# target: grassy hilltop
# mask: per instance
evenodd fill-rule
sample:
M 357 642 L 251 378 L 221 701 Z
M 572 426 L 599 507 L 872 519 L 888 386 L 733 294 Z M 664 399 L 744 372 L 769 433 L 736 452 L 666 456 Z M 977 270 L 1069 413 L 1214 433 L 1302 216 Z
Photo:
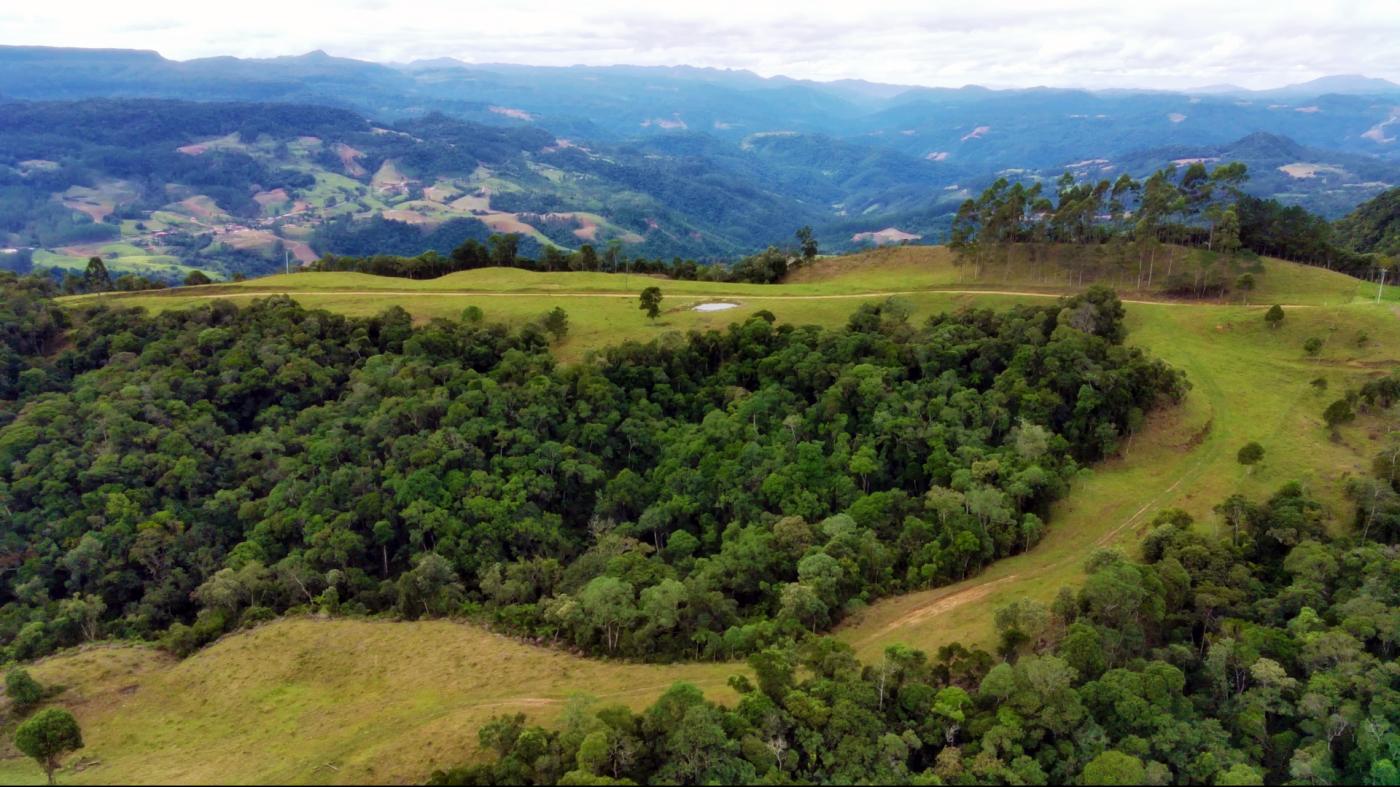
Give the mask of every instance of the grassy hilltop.
M 79 716 L 88 745 L 61 776 L 65 782 L 409 782 L 473 756 L 476 728 L 493 714 L 519 711 L 541 720 L 556 718 L 574 691 L 640 707 L 675 680 L 687 680 L 726 700 L 725 677 L 745 668 L 737 664 L 635 665 L 579 658 L 456 623 L 289 619 L 233 635 L 181 662 L 136 645 L 94 647 L 45 659 L 32 670 L 42 682 L 67 687 L 56 699 Z M 1363 471 L 1375 449 L 1376 424 L 1359 419 L 1331 439 L 1320 414 L 1337 392 L 1400 365 L 1400 322 L 1394 289 L 1376 306 L 1374 287 L 1322 270 L 1267 259 L 1250 304 L 1169 302 L 1145 293 L 1125 293 L 1130 341 L 1185 372 L 1193 387 L 1182 405 L 1155 415 L 1119 456 L 1084 473 L 1054 510 L 1049 533 L 1039 545 L 959 584 L 884 600 L 849 620 L 836 632 L 868 660 L 894 641 L 929 650 L 952 641 L 990 644 L 994 609 L 1019 596 L 1049 601 L 1060 586 L 1078 581 L 1084 557 L 1099 544 L 1134 548 L 1152 514 L 1165 507 L 1182 507 L 1213 528 L 1212 506 L 1233 491 L 1260 497 L 1289 479 L 1304 482 L 1345 523 L 1349 507 L 1337 496 L 1341 477 Z M 570 333 L 558 352 L 567 361 L 610 343 L 726 324 L 766 308 L 784 322 L 842 324 L 861 301 L 902 297 L 918 317 L 970 305 L 994 307 L 1058 295 L 1062 287 L 1013 270 L 970 282 L 943 248 L 909 247 L 823 261 L 786 284 L 766 286 L 664 281 L 610 274 L 543 274 L 487 268 L 422 282 L 351 274 L 297 274 L 207 288 L 112 298 L 154 309 L 178 308 L 199 299 L 288 293 L 305 305 L 364 315 L 398 304 L 420 319 L 458 316 L 467 305 L 480 306 L 489 320 L 526 321 L 558 305 L 569 313 Z M 0 783 L 40 783 L 43 775 L 30 760 L 0 759 Z M 655 283 L 666 293 L 662 317 L 652 325 L 637 308 L 636 292 Z M 1238 448 L 1251 440 L 1265 446 L 1265 460 L 1250 472 L 1235 461 Z M 1276 331 L 1266 327 L 1262 313 L 1272 302 L 1285 304 L 1286 318 Z M 690 307 L 714 299 L 735 302 L 738 308 L 701 314 Z M 1325 342 L 1317 356 L 1305 354 L 1303 342 L 1316 336 Z M 1317 377 L 1328 381 L 1327 395 L 1312 386 Z

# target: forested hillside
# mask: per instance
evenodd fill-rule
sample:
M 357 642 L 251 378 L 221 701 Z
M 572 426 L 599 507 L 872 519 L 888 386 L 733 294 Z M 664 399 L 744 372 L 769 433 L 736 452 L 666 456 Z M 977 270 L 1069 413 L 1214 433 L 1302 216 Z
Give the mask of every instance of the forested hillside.
M 1384 254 L 1392 257 L 1400 256 L 1400 189 L 1392 189 L 1360 205 L 1353 212 L 1337 223 L 1338 234 L 1343 242 L 1358 251 Z
M 609 349 L 592 362 L 556 368 L 543 329 L 441 321 L 417 328 L 398 307 L 372 319 L 351 319 L 272 298 L 240 310 L 227 302 L 154 316 L 102 306 L 79 310 L 63 351 L 45 362 L 27 345 L 12 349 L 23 370 L 0 435 L 0 486 L 12 525 L 0 546 L 5 566 L 0 635 L 7 657 L 28 659 L 96 635 L 157 637 L 183 653 L 232 627 L 295 609 L 437 615 L 475 610 L 501 627 L 600 653 L 652 658 L 740 655 L 793 635 L 828 628 L 853 603 L 966 577 L 988 562 L 1031 547 L 1044 532 L 1046 511 L 1080 466 L 1112 453 L 1153 407 L 1169 404 L 1184 391 L 1181 375 L 1125 346 L 1122 307 L 1112 292 L 1096 289 L 1054 305 L 942 315 L 916 326 L 896 303 L 861 306 L 842 330 L 777 326 L 765 312 L 728 329 Z M 45 300 L 33 297 L 25 321 L 43 325 Z
M 432 784 L 904 783 L 927 784 L 1391 784 L 1400 778 L 1400 738 L 1393 709 L 1400 698 L 1400 678 L 1393 660 L 1400 599 L 1397 593 L 1396 509 L 1378 539 L 1328 539 L 1320 506 L 1294 483 L 1262 503 L 1234 497 L 1220 504 L 1231 530 L 1208 537 L 1182 511 L 1164 510 L 1152 523 L 1141 564 L 1107 549 L 1087 557 L 1082 588 L 1063 588 L 1052 605 L 1020 601 L 997 611 L 998 655 L 951 644 L 932 655 L 895 645 L 878 662 L 861 665 L 846 644 L 826 638 L 763 650 L 747 660 L 755 677 L 731 680 L 741 696 L 735 707 L 718 706 L 689 684 L 677 684 L 643 712 L 579 702 L 551 729 L 528 725 L 523 716 L 503 716 L 480 729 L 480 743 L 492 762 L 437 772 Z

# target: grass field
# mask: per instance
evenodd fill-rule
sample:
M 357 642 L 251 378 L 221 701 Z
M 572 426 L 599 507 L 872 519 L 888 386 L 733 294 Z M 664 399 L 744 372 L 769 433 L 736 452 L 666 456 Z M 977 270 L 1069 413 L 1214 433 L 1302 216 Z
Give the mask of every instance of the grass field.
M 148 274 L 158 272 L 178 271 L 182 275 L 201 269 L 181 264 L 179 258 L 171 255 L 153 255 L 130 244 L 118 243 L 104 246 L 103 259 L 106 267 L 113 275 L 125 273 Z M 82 273 L 87 267 L 89 257 L 55 253 L 43 249 L 34 251 L 33 263 L 36 268 L 54 268 Z M 111 256 L 106 248 L 118 248 L 117 256 Z
M 34 668 L 40 680 L 70 687 L 55 700 L 77 712 L 89 743 L 64 782 L 404 782 L 420 780 L 433 768 L 473 757 L 475 728 L 493 714 L 518 710 L 549 721 L 575 689 L 636 705 L 646 704 L 675 679 L 691 680 L 722 699 L 736 664 L 630 665 L 583 659 L 505 639 L 471 626 L 440 622 L 401 623 L 296 619 L 234 635 L 181 663 L 136 646 L 97 648 L 50 658 Z M 926 649 L 954 641 L 991 644 L 993 610 L 1015 597 L 1050 599 L 1060 586 L 1080 581 L 1082 561 L 1099 545 L 1133 549 L 1152 516 L 1164 507 L 1182 507 L 1213 529 L 1212 505 L 1236 490 L 1258 497 L 1293 479 L 1304 482 L 1331 508 L 1343 528 L 1348 509 L 1335 482 L 1369 463 L 1380 424 L 1362 419 L 1331 440 L 1319 417 L 1325 405 L 1350 385 L 1400 365 L 1400 314 L 1393 302 L 1376 305 L 1364 296 L 1368 285 L 1325 271 L 1268 260 L 1252 303 L 1289 303 L 1281 328 L 1268 330 L 1259 305 L 1133 302 L 1127 307 L 1131 341 L 1186 372 L 1193 386 L 1182 406 L 1156 414 L 1119 456 L 1085 473 L 1053 513 L 1048 534 L 1038 546 L 960 584 L 880 601 L 846 622 L 836 633 L 869 659 L 895 641 Z M 495 268 L 421 282 L 343 274 L 298 274 L 244 283 L 119 298 L 124 303 L 171 309 L 213 296 L 288 292 L 306 305 L 365 315 L 399 303 L 419 318 L 456 317 L 466 305 L 480 305 L 490 318 L 522 322 L 560 305 L 570 314 L 571 334 L 558 351 L 567 361 L 611 342 L 724 324 L 766 308 L 786 322 L 840 324 L 860 302 L 898 291 L 918 316 L 971 305 L 998 307 L 1046 298 L 1036 287 L 1017 294 L 963 291 L 1017 288 L 963 283 L 945 251 L 908 248 L 823 261 L 793 283 L 771 287 L 661 281 L 667 311 L 655 326 L 640 315 L 634 293 L 654 280 L 605 274 L 539 274 Z M 40 782 L 43 774 L 27 761 L 0 760 L 0 783 Z M 1234 459 L 1239 447 L 1252 439 L 1265 447 L 1264 463 L 1247 473 Z M 737 309 L 700 314 L 689 307 L 705 300 L 733 300 Z M 1318 357 L 1307 357 L 1302 342 L 1315 335 L 1326 342 Z M 1319 394 L 1310 381 L 1326 378 L 1329 392 Z
M 144 646 L 98 646 L 40 662 L 31 671 L 41 682 L 71 686 L 60 700 L 81 719 L 86 745 L 61 776 L 63 783 L 421 783 L 434 768 L 460 764 L 476 747 L 476 728 L 496 714 L 524 712 L 545 720 L 557 717 L 571 697 L 584 692 L 602 703 L 643 707 L 678 679 L 689 680 L 717 698 L 732 699 L 725 680 L 736 670 L 729 664 L 659 666 L 608 664 L 527 645 L 471 627 L 447 622 L 404 623 L 291 619 L 225 638 L 181 663 Z M 43 783 L 43 773 L 27 760 L 0 759 L 0 784 Z

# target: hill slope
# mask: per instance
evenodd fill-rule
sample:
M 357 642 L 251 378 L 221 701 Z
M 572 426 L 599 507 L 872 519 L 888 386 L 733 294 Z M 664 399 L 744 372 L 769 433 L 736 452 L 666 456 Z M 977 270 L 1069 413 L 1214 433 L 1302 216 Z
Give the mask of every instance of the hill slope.
M 1381 194 L 1359 206 L 1336 224 L 1337 233 L 1342 244 L 1363 252 L 1375 252 L 1391 255 L 1400 255 L 1400 187 Z
M 232 636 L 178 665 L 140 650 L 96 649 L 48 660 L 35 669 L 39 678 L 71 686 L 57 701 L 75 705 L 89 735 L 88 756 L 101 762 L 63 777 L 76 782 L 183 781 L 399 782 L 420 779 L 432 763 L 455 763 L 472 756 L 472 728 L 494 713 L 520 710 L 545 721 L 557 715 L 560 699 L 576 688 L 635 704 L 647 703 L 672 679 L 692 680 L 714 695 L 736 666 L 707 664 L 654 668 L 578 660 L 452 624 L 291 620 Z M 1233 491 L 1256 496 L 1295 479 L 1324 495 L 1336 517 L 1349 510 L 1337 491 L 1341 477 L 1364 468 L 1374 449 L 1373 423 L 1362 421 L 1330 440 L 1319 416 L 1327 400 L 1310 383 L 1322 376 L 1335 392 L 1399 363 L 1400 331 L 1390 307 L 1345 299 L 1285 310 L 1288 316 L 1277 331 L 1264 326 L 1261 307 L 1209 304 L 1128 303 L 1129 340 L 1185 370 L 1194 386 L 1184 405 L 1152 422 L 1119 457 L 1095 469 L 1056 507 L 1051 532 L 1039 546 L 961 584 L 878 602 L 838 632 L 868 659 L 892 641 L 928 648 L 954 641 L 988 644 L 993 610 L 1015 597 L 1049 601 L 1060 585 L 1078 581 L 1083 558 L 1097 545 L 1117 544 L 1131 549 L 1154 511 L 1181 506 L 1211 527 L 1211 506 Z M 447 287 L 372 288 L 367 276 L 341 280 L 342 295 L 326 281 L 295 296 L 305 302 L 353 312 L 400 304 L 420 315 L 450 314 L 473 302 L 493 317 L 534 314 L 561 303 L 594 347 L 629 334 L 648 337 L 680 328 L 724 323 L 763 307 L 787 321 L 841 323 L 860 300 L 885 298 L 856 283 L 884 260 L 896 282 L 936 276 L 947 264 L 905 248 L 814 273 L 804 285 L 755 286 L 733 295 L 740 309 L 703 315 L 671 304 L 659 327 L 638 316 L 629 283 L 607 275 L 533 274 L 484 294 L 493 271 L 476 271 L 476 292 L 462 290 L 467 274 Z M 1307 302 L 1337 276 L 1314 268 L 1268 263 L 1282 303 Z M 912 290 L 903 296 L 918 315 L 966 305 L 991 306 L 1039 296 Z M 1235 451 L 1250 439 L 1265 445 L 1266 461 L 1251 472 L 1236 463 Z M 6 782 L 41 778 L 30 764 L 12 759 L 0 774 Z M 1327 339 L 1321 355 L 1308 358 L 1300 345 L 1312 335 Z M 199 294 L 188 293 L 130 301 L 172 306 Z M 304 276 L 263 281 L 261 292 L 285 291 Z M 723 296 L 715 290 L 671 297 L 685 304 Z

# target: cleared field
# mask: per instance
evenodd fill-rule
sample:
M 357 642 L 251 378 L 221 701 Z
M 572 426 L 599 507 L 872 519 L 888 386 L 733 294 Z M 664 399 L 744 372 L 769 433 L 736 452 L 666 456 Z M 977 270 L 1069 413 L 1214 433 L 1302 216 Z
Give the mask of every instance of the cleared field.
M 77 714 L 87 743 L 61 775 L 63 783 L 421 783 L 434 768 L 458 764 L 475 750 L 477 727 L 497 714 L 524 712 L 537 719 L 554 720 L 572 696 L 584 691 L 602 703 L 642 707 L 677 680 L 688 680 L 718 698 L 733 697 L 725 682 L 737 668 L 727 664 L 661 666 L 617 664 L 585 659 L 521 643 L 473 627 L 440 621 L 411 623 L 293 619 L 225 638 L 181 663 L 143 646 L 94 647 L 43 661 L 32 669 L 39 681 L 72 687 L 58 700 Z M 43 773 L 28 760 L 0 759 L 0 784 L 43 783 Z
M 458 624 L 288 620 L 230 637 L 179 664 L 143 648 L 100 648 L 48 659 L 34 669 L 39 679 L 71 687 L 57 701 L 77 711 L 90 744 L 79 759 L 100 763 L 62 776 L 73 782 L 404 782 L 422 779 L 431 768 L 473 757 L 476 728 L 493 714 L 518 710 L 550 720 L 575 689 L 642 706 L 676 679 L 690 680 L 721 699 L 736 664 L 695 664 L 661 667 L 600 662 L 529 646 Z M 1004 560 L 964 583 L 880 601 L 847 622 L 836 633 L 870 659 L 894 641 L 928 649 L 954 641 L 990 644 L 994 609 L 1017 597 L 1050 599 L 1060 586 L 1079 582 L 1083 560 L 1100 544 L 1133 549 L 1155 511 L 1176 505 L 1194 514 L 1204 529 L 1216 527 L 1211 507 L 1233 491 L 1261 497 L 1291 479 L 1307 484 L 1345 524 L 1347 508 L 1335 482 L 1366 467 L 1374 447 L 1378 423 L 1361 420 L 1331 440 L 1320 418 L 1323 407 L 1349 385 L 1400 366 L 1400 309 L 1359 297 L 1374 286 L 1321 270 L 1268 261 L 1252 303 L 1293 303 L 1277 331 L 1265 327 L 1262 306 L 1157 302 L 1137 297 L 1127 306 L 1130 341 L 1186 371 L 1193 387 L 1183 405 L 1156 415 L 1118 457 L 1086 472 L 1052 514 L 1048 536 L 1029 553 Z M 942 250 L 887 249 L 867 255 L 821 262 L 794 284 L 771 286 L 662 281 L 665 313 L 654 326 L 640 314 L 634 293 L 655 280 L 608 274 L 542 274 L 492 268 L 421 282 L 347 274 L 297 274 L 217 287 L 117 298 L 123 303 L 170 309 L 212 297 L 288 293 L 307 305 L 366 315 L 398 303 L 421 319 L 457 316 L 468 304 L 482 306 L 489 319 L 519 322 L 561 305 L 570 315 L 571 331 L 558 353 L 568 361 L 606 344 L 692 328 L 719 327 L 766 308 L 784 322 L 842 324 L 858 303 L 899 291 L 916 316 L 969 306 L 1003 307 L 1018 301 L 1042 302 L 1054 292 L 971 292 Z M 0 783 L 39 781 L 39 769 L 21 760 L 0 761 Z M 1265 447 L 1264 462 L 1248 473 L 1234 458 L 1239 447 L 1253 439 Z M 736 309 L 702 314 L 693 304 L 722 299 L 739 303 Z M 1309 358 L 1301 347 L 1310 336 L 1325 340 L 1321 354 Z M 1320 376 L 1330 383 L 1324 395 L 1310 384 Z
M 145 273 L 177 271 L 182 275 L 200 269 L 181 264 L 179 258 L 171 255 L 153 255 L 130 244 L 111 244 L 118 249 L 117 256 L 110 256 L 110 252 L 102 252 L 105 266 L 111 274 L 129 273 Z M 36 268 L 43 267 L 74 271 L 80 273 L 86 269 L 89 257 L 55 253 L 45 250 L 35 250 L 32 262 Z

